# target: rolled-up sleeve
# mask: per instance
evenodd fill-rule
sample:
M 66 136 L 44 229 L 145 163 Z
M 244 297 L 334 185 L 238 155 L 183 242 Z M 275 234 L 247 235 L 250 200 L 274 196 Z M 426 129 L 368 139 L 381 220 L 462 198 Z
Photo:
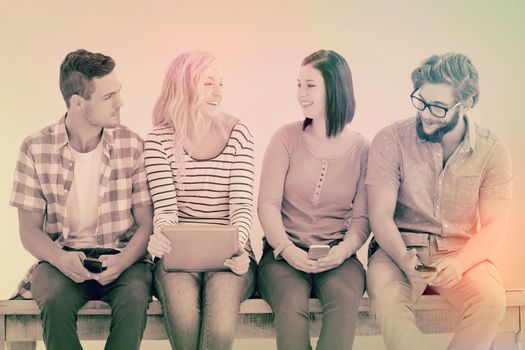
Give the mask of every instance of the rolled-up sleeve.
M 512 197 L 512 182 L 513 176 L 511 155 L 509 150 L 503 143 L 499 142 L 495 145 L 494 150 L 488 160 L 485 174 L 480 187 L 480 201 L 489 200 L 510 200 Z
M 14 176 L 13 187 L 10 201 L 10 205 L 25 210 L 45 213 L 47 203 L 36 171 L 35 166 L 34 156 L 31 151 L 30 146 L 27 141 L 24 141 L 20 149 L 19 157 L 17 161 Z
M 132 176 L 132 208 L 151 205 L 151 198 L 150 193 L 148 188 L 146 172 L 145 167 L 143 147 L 143 141 L 139 140 L 138 146 L 136 150 L 135 162 L 133 171 Z
M 367 185 L 382 186 L 386 186 L 398 188 L 400 186 L 401 178 L 401 172 L 400 168 L 401 160 L 400 149 L 395 135 L 390 127 L 382 130 L 375 136 L 371 144 L 368 157 L 368 162 L 366 182 Z

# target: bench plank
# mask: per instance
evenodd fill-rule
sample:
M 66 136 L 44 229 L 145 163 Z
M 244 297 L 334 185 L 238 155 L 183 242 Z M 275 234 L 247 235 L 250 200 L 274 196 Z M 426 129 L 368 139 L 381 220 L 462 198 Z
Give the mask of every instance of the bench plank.
M 4 341 L 18 343 L 10 343 L 9 348 L 14 350 L 13 346 L 20 346 L 20 349 L 34 349 L 31 341 L 42 340 L 42 330 L 38 307 L 33 300 L 18 300 L 14 301 L 0 301 L 0 346 L 0 350 L 4 350 Z M 423 333 L 452 333 L 459 321 L 459 316 L 441 296 L 431 296 L 422 296 L 414 306 L 417 324 Z M 269 305 L 263 299 L 250 299 L 242 303 L 239 318 L 239 322 L 236 337 L 241 338 L 270 338 L 275 337 L 275 330 L 273 324 L 274 316 Z M 111 308 L 102 301 L 90 301 L 79 311 L 78 331 L 81 340 L 102 340 L 107 338 L 109 331 Z M 524 339 L 522 329 L 522 323 L 524 319 L 525 291 L 506 291 L 507 308 L 504 319 L 500 325 L 499 332 L 514 336 L 517 346 L 523 346 Z M 158 340 L 167 339 L 162 314 L 162 307 L 159 301 L 153 301 L 149 308 L 147 325 L 144 336 L 144 340 Z M 379 330 L 371 314 L 370 300 L 365 296 L 360 303 L 356 336 L 380 335 Z M 320 333 L 322 324 L 321 303 L 316 299 L 310 299 L 310 333 L 312 337 L 317 337 Z
M 32 341 L 24 341 L 22 342 L 12 342 L 8 343 L 8 350 L 36 350 L 36 342 Z
M 0 315 L 39 315 L 39 310 L 34 300 L 0 300 Z M 414 310 L 434 310 L 451 309 L 450 304 L 442 297 L 438 295 L 423 295 L 418 300 L 414 306 Z M 244 301 L 241 305 L 240 314 L 246 314 L 272 313 L 271 308 L 267 302 L 259 298 L 254 298 Z M 105 314 L 110 315 L 111 309 L 109 305 L 101 301 L 94 300 L 89 302 L 80 310 L 79 314 L 84 315 L 88 315 L 92 314 L 97 315 Z M 506 301 L 507 307 L 512 306 L 521 306 L 525 305 L 525 290 L 506 290 Z M 162 314 L 162 308 L 161 303 L 155 300 L 150 303 L 148 311 L 148 315 Z M 317 299 L 310 299 L 309 307 L 311 312 L 317 313 L 321 311 L 321 302 Z M 371 308 L 370 299 L 366 296 L 361 299 L 359 310 L 369 312 Z

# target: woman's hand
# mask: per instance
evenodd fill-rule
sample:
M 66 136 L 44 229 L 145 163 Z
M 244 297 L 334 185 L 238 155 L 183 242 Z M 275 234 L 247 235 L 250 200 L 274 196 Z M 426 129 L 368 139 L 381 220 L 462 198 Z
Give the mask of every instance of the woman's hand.
M 161 257 L 167 253 L 171 250 L 171 241 L 162 233 L 160 229 L 156 232 L 150 236 L 147 249 L 150 254 L 156 257 Z
M 238 275 L 242 275 L 246 273 L 249 268 L 250 260 L 249 256 L 244 247 L 239 246 L 240 255 L 225 260 L 224 265 L 230 269 L 234 273 Z
M 317 268 L 313 270 L 313 273 L 318 273 L 330 270 L 339 266 L 350 256 L 345 246 L 339 244 L 331 248 L 328 255 L 324 257 L 317 260 Z
M 299 248 L 294 245 L 289 245 L 281 252 L 281 256 L 286 260 L 286 262 L 296 269 L 307 273 L 311 273 L 316 268 L 317 262 L 308 258 L 307 252 Z

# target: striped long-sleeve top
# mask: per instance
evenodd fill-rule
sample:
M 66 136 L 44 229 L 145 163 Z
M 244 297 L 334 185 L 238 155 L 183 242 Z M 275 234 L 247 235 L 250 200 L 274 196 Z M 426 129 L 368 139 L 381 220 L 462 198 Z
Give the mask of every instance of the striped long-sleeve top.
M 249 240 L 253 213 L 254 159 L 253 136 L 244 124 L 237 122 L 232 129 L 225 147 L 217 156 L 209 159 L 194 159 L 184 152 L 184 177 L 177 177 L 179 165 L 173 152 L 174 132 L 173 127 L 163 125 L 154 127 L 145 140 L 145 164 L 150 191 L 154 207 L 154 232 L 164 225 L 169 224 L 198 223 L 232 225 L 238 228 L 240 245 L 241 243 L 254 259 Z

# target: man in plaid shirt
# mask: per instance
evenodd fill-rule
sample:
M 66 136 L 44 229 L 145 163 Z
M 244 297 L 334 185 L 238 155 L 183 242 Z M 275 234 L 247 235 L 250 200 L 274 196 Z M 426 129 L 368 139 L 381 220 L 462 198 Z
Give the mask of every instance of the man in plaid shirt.
M 20 285 L 16 297 L 21 298 L 34 298 L 39 305 L 44 331 L 44 341 L 48 349 L 82 349 L 76 330 L 76 322 L 79 309 L 90 299 L 100 299 L 112 305 L 112 321 L 106 349 L 139 349 L 147 318 L 146 312 L 151 298 L 151 275 L 148 264 L 143 261 L 149 236 L 152 230 L 152 212 L 143 159 L 143 140 L 136 134 L 120 124 L 121 84 L 117 77 L 113 59 L 99 53 L 77 50 L 66 55 L 60 69 L 60 87 L 67 106 L 67 114 L 54 124 L 26 138 L 22 144 L 15 172 L 13 190 L 10 204 L 18 208 L 20 236 L 24 247 L 39 260 L 30 270 Z M 86 258 L 93 258 L 102 265 L 87 269 Z

